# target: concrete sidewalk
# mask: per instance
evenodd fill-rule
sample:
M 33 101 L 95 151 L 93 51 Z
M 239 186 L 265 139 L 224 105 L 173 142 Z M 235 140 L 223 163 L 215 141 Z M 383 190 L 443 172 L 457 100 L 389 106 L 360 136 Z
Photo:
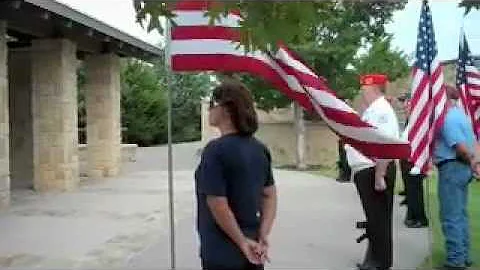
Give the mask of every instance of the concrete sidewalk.
M 362 214 L 359 201 L 353 185 L 349 184 L 338 184 L 330 179 L 326 179 L 306 173 L 283 171 L 275 171 L 279 192 L 279 209 L 278 218 L 271 239 L 272 249 L 271 253 L 272 263 L 266 269 L 354 269 L 356 263 L 360 261 L 364 253 L 365 244 L 355 244 L 355 238 L 359 236 L 360 232 L 354 228 L 355 221 L 362 219 Z M 428 253 L 428 238 L 426 229 L 407 229 L 402 225 L 404 210 L 396 207 L 395 217 L 394 254 L 395 258 L 394 269 L 414 269 L 423 262 Z M 193 230 L 194 226 L 194 216 L 193 211 L 177 223 L 177 269 L 199 269 L 200 264 L 197 255 L 197 239 Z M 169 256 L 168 236 L 164 235 L 158 238 L 157 243 L 131 259 L 128 264 L 131 269 L 152 269 L 156 267 L 168 268 Z
M 17 191 L 13 193 L 13 205 L 9 211 L 0 214 L 0 267 L 64 269 L 98 269 L 102 268 L 131 269 L 169 269 L 168 209 L 166 161 L 165 147 L 140 149 L 136 164 L 125 165 L 123 177 L 102 181 L 87 180 L 78 191 L 65 194 L 38 195 L 28 191 Z M 278 218 L 272 237 L 272 262 L 268 269 L 353 269 L 355 264 L 363 255 L 364 244 L 359 245 L 354 242 L 359 233 L 354 227 L 355 220 L 362 219 L 361 206 L 352 184 L 339 184 L 334 181 L 307 173 L 283 171 L 275 171 L 279 192 L 279 211 Z M 199 143 L 175 146 L 175 176 L 177 256 L 178 269 L 199 269 L 198 250 L 194 219 L 195 205 L 194 197 L 193 170 L 199 158 L 195 156 Z M 427 230 L 407 229 L 401 225 L 405 210 L 395 208 L 395 269 L 413 269 L 428 255 Z

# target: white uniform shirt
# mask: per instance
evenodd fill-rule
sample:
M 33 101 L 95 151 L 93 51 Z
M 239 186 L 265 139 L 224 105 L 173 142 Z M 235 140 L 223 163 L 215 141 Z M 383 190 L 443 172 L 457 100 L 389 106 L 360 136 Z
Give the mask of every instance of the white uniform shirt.
M 372 125 L 378 128 L 382 132 L 390 136 L 395 138 L 399 138 L 400 134 L 398 121 L 395 112 L 389 102 L 383 97 L 380 97 L 372 103 L 364 112 L 362 116 L 362 120 L 367 122 Z
M 382 96 L 375 100 L 363 113 L 361 119 L 366 122 L 378 128 L 379 131 L 391 137 L 399 138 L 400 134 L 399 126 L 396 114 L 389 102 Z M 348 163 L 354 173 L 355 172 L 371 167 L 375 166 L 375 162 L 366 157 L 349 145 L 345 146 Z

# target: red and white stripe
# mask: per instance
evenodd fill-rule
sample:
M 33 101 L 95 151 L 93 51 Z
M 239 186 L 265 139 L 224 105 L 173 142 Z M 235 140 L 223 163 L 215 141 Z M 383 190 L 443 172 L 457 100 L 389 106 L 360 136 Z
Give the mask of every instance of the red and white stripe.
M 409 143 L 380 132 L 377 128 L 361 120 L 360 116 L 349 106 L 343 101 L 337 98 L 334 92 L 331 91 L 324 81 L 317 76 L 296 54 L 291 51 L 284 45 L 280 45 L 275 58 L 289 76 L 296 79 L 309 96 L 316 111 L 335 133 L 362 153 L 366 154 L 371 157 L 382 158 L 404 158 L 409 156 L 410 150 Z M 386 151 L 390 153 L 383 153 Z
M 467 85 L 463 84 L 458 87 L 459 95 L 459 101 L 460 99 L 459 107 L 463 109 L 465 113 L 468 117 L 471 117 L 470 111 L 471 109 L 470 103 L 471 97 L 470 99 L 469 94 L 467 91 L 466 86 Z
M 211 70 L 223 72 L 246 72 L 259 76 L 268 81 L 290 98 L 300 104 L 308 111 L 317 111 L 332 130 L 364 154 L 370 157 L 381 158 L 406 158 L 409 154 L 409 147 L 408 142 L 386 136 L 375 128 L 362 121 L 356 112 L 344 102 L 337 98 L 335 94 L 328 89 L 324 80 L 318 76 L 283 46 L 280 49 L 274 57 L 259 51 L 245 53 L 244 47 L 235 42 L 239 40 L 239 33 L 236 28 L 240 19 L 239 14 L 231 13 L 225 18 L 210 26 L 208 18 L 204 17 L 209 2 L 184 1 L 177 5 L 175 22 L 176 26 L 172 29 L 171 44 L 171 54 L 172 70 L 177 71 L 202 71 Z
M 421 69 L 416 67 L 413 70 L 412 93 L 412 98 L 410 103 L 411 111 L 409 118 L 409 123 L 407 127 L 408 137 L 411 147 L 411 154 L 410 159 L 414 166 L 412 173 L 427 173 L 429 168 L 428 165 L 431 159 L 433 148 L 434 138 L 436 131 L 442 125 L 446 109 L 446 105 L 447 99 L 444 85 L 443 68 L 438 59 L 436 57 L 432 62 L 430 76 Z
M 208 8 L 210 1 L 183 1 L 178 3 L 174 12 L 176 16 L 174 19 L 176 25 L 171 32 L 171 43 L 170 48 L 172 71 L 192 71 L 213 70 L 221 72 L 252 72 L 253 69 L 260 76 L 269 81 L 273 84 L 289 98 L 296 101 L 309 111 L 313 111 L 313 106 L 306 95 L 298 90 L 299 88 L 293 85 L 293 81 L 284 80 L 281 75 L 283 72 L 275 61 L 265 53 L 257 51 L 245 53 L 245 48 L 234 41 L 239 41 L 239 31 L 236 29 L 239 25 L 240 16 L 234 13 L 229 13 L 227 17 L 215 22 L 215 25 L 209 25 L 209 17 L 205 17 L 205 12 Z
M 474 66 L 466 66 L 467 77 L 469 94 L 476 99 L 480 99 L 480 73 L 476 67 Z
M 480 73 L 476 67 L 472 65 L 465 66 L 466 72 L 466 79 L 467 83 L 461 85 L 461 93 L 465 96 L 465 100 L 462 100 L 462 106 L 466 108 L 466 113 L 471 117 L 473 128 L 477 137 L 480 138 Z

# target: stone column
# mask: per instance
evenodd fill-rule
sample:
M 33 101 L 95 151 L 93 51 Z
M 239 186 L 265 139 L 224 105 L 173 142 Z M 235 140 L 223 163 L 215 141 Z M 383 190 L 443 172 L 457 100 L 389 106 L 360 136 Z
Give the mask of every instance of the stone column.
M 8 207 L 10 199 L 9 161 L 9 118 L 8 87 L 7 56 L 8 49 L 6 39 L 6 22 L 0 20 L 0 209 Z
M 79 177 L 77 118 L 77 104 L 76 45 L 67 39 L 46 39 L 42 40 L 34 40 L 32 46 L 33 123 L 34 175 L 34 188 L 40 192 L 47 191 L 67 191 L 75 189 L 78 185 Z
M 10 175 L 12 188 L 33 188 L 33 127 L 32 104 L 32 73 L 30 48 L 20 48 L 18 49 L 10 49 L 8 58 L 9 88 L 9 97 L 10 107 L 9 111 L 10 119 Z
M 87 77 L 86 93 L 87 115 L 87 148 L 88 156 L 87 160 L 88 174 L 89 178 L 98 178 L 116 176 L 119 172 L 121 161 L 121 151 L 120 147 L 121 141 L 120 96 L 120 66 L 119 57 L 113 54 L 98 55 L 90 56 L 86 61 Z

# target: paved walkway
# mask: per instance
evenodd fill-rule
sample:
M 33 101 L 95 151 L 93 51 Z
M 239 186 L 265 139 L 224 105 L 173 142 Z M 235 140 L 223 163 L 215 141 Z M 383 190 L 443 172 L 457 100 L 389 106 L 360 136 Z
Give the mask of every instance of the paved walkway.
M 27 191 L 14 192 L 13 205 L 8 212 L 0 214 L 0 267 L 75 269 L 123 268 L 136 269 L 169 269 L 169 255 L 167 183 L 165 147 L 140 149 L 137 163 L 124 166 L 125 174 L 121 177 L 104 181 L 89 180 L 83 183 L 79 191 L 67 194 L 37 195 Z M 360 233 L 352 227 L 355 221 L 362 218 L 360 204 L 352 184 L 338 184 L 334 181 L 306 173 L 283 171 L 275 171 L 280 196 L 278 220 L 272 236 L 272 263 L 269 269 L 353 269 L 355 264 L 363 256 L 364 244 L 355 244 L 354 239 Z M 194 155 L 200 144 L 195 143 L 174 146 L 177 247 L 177 269 L 199 269 L 194 220 L 193 169 L 199 159 Z M 404 209 L 395 209 L 395 269 L 413 269 L 422 262 L 427 254 L 427 231 L 407 229 L 400 225 L 404 214 Z

